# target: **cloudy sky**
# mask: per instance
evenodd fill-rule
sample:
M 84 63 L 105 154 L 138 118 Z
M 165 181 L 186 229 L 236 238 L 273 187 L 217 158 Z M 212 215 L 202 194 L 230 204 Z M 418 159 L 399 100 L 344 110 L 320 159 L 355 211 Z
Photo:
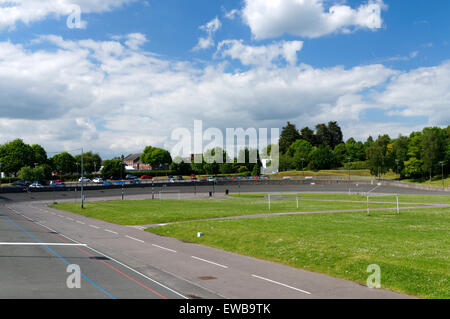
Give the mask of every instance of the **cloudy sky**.
M 0 144 L 19 137 L 28 143 L 39 143 L 52 153 L 81 147 L 98 152 L 105 158 L 142 150 L 147 144 L 169 148 L 175 143 L 170 138 L 172 130 L 181 127 L 192 128 L 195 120 L 204 120 L 204 127 L 233 128 L 282 127 L 288 120 L 300 127 L 338 120 L 346 138 L 353 136 L 360 139 L 387 133 L 394 137 L 430 125 L 445 126 L 450 124 L 450 1 L 396 0 L 147 0 L 0 0 Z M 78 20 L 78 7 L 82 16 Z

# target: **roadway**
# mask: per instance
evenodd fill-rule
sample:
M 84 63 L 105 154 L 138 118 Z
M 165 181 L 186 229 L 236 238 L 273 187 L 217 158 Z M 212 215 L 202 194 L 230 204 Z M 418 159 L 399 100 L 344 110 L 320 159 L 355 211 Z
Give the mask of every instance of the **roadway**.
M 47 207 L 47 202 L 77 199 L 79 195 L 65 192 L 2 194 L 0 209 L 0 298 L 80 298 L 85 299 L 108 298 L 170 298 L 223 298 L 246 299 L 250 298 L 267 299 L 277 298 L 288 299 L 317 298 L 404 298 L 409 297 L 382 289 L 371 289 L 353 282 L 224 251 L 144 232 L 142 228 L 117 225 L 66 212 L 57 211 Z M 222 193 L 227 189 L 232 192 L 323 191 L 348 191 L 348 188 L 320 185 L 270 186 L 250 185 L 235 187 L 216 186 L 217 193 Z M 87 200 L 106 200 L 122 196 L 120 190 L 87 191 Z M 66 279 L 72 274 L 66 271 L 71 264 L 79 265 L 81 274 L 81 288 L 68 288 Z M 148 188 L 133 188 L 125 196 L 136 198 L 152 198 Z M 405 190 L 421 194 L 425 191 L 379 187 L 375 191 L 382 193 L 401 193 Z M 181 192 L 185 195 L 194 190 L 186 186 L 167 188 L 166 192 L 174 194 Z M 197 187 L 197 194 L 206 197 L 209 187 Z

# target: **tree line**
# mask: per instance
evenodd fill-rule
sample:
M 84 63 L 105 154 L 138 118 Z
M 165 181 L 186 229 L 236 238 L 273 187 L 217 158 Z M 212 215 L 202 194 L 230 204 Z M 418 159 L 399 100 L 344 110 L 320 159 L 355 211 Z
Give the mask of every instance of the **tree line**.
M 372 175 L 378 176 L 391 170 L 398 173 L 401 178 L 413 178 L 430 177 L 441 173 L 443 168 L 445 174 L 449 173 L 450 151 L 450 128 L 428 127 L 419 132 L 413 132 L 408 136 L 401 135 L 396 138 L 392 138 L 387 134 L 378 136 L 375 141 L 370 135 L 366 141 L 357 141 L 351 137 L 344 143 L 342 131 L 337 122 L 316 125 L 315 130 L 308 127 L 298 130 L 294 124 L 289 122 L 282 129 L 279 142 L 280 156 L 280 170 L 313 170 L 347 168 L 358 169 L 369 169 Z

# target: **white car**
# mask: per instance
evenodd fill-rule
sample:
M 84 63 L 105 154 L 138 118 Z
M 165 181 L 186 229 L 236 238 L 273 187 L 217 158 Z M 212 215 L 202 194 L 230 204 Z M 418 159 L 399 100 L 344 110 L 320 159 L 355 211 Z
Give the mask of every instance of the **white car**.
M 104 183 L 103 179 L 98 177 L 99 178 L 95 178 L 94 177 L 93 182 L 99 184 L 103 184 Z
M 30 187 L 31 188 L 43 188 L 44 186 L 38 182 L 35 182 L 31 184 Z
M 80 179 L 77 181 L 82 182 L 86 183 L 92 181 L 88 178 L 79 178 Z

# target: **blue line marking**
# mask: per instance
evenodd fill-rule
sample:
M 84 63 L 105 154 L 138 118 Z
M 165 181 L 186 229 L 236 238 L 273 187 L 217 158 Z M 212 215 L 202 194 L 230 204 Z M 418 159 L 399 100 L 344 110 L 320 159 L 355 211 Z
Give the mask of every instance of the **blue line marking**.
M 26 233 L 29 237 L 33 238 L 36 242 L 42 243 L 42 241 L 41 241 L 27 231 L 22 227 L 13 221 L 9 216 L 5 215 L 6 218 L 7 216 L 8 221 L 14 225 L 22 231 Z M 82 276 L 89 282 L 98 289 L 113 299 L 117 299 L 115 297 L 96 284 L 92 281 L 86 276 L 84 274 L 80 272 L 81 277 Z M 42 245 L 56 256 L 62 260 L 62 261 L 68 265 L 72 265 L 67 260 L 62 257 L 53 250 L 46 245 Z

